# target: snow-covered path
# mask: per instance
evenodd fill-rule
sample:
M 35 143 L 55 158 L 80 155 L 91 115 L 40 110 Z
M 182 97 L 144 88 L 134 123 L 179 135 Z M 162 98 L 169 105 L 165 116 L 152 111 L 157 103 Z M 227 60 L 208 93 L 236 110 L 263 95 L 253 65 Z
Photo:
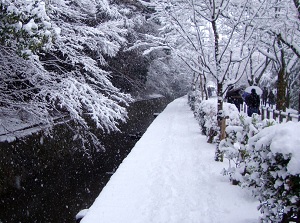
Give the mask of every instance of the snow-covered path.
M 174 101 L 157 117 L 120 166 L 80 223 L 190 223 L 251 223 L 258 222 L 259 213 L 256 208 L 258 203 L 250 196 L 249 192 L 230 184 L 227 177 L 222 176 L 220 172 L 227 163 L 214 162 L 214 145 L 206 144 L 206 138 L 200 134 L 199 126 L 187 104 L 187 98 L 183 97 Z

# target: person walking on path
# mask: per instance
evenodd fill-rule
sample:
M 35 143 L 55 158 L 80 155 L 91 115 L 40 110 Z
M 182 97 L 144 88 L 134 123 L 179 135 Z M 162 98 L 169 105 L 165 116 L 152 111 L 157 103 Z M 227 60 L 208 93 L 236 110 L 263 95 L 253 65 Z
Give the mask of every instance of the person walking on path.
M 267 87 L 264 87 L 262 95 L 262 103 L 265 107 L 266 105 L 266 104 L 268 97 L 268 91 Z
M 248 106 L 247 113 L 250 118 L 254 112 L 255 113 L 259 114 L 259 111 L 260 99 L 255 89 L 252 89 L 251 92 L 251 94 L 247 96 L 245 101 L 247 106 Z
M 275 96 L 273 92 L 274 91 L 270 91 L 269 95 L 268 96 L 268 101 L 271 108 L 273 108 L 273 106 L 275 103 Z
M 212 95 L 212 91 L 211 87 L 208 87 L 207 89 L 209 99 Z

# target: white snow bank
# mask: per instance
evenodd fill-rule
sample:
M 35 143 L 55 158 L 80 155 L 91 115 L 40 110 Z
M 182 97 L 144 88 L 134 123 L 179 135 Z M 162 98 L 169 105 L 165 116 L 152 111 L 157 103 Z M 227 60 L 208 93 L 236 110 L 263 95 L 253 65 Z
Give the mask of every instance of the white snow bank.
M 259 214 L 256 208 L 258 203 L 250 196 L 249 192 L 229 183 L 228 178 L 219 174 L 226 164 L 214 161 L 214 145 L 206 143 L 206 137 L 201 135 L 197 122 L 187 104 L 187 98 L 183 97 L 174 101 L 157 117 L 120 166 L 88 211 L 80 223 L 93 223 L 97 222 L 106 223 L 231 223 L 251 223 L 258 222 Z
M 261 149 L 264 146 L 270 146 L 270 150 L 275 154 L 280 153 L 284 155 L 290 155 L 291 158 L 287 166 L 287 170 L 293 175 L 300 174 L 300 148 L 299 150 L 300 140 L 299 136 L 300 128 L 300 122 L 293 122 L 289 121 L 291 122 L 284 123 L 277 125 L 272 126 L 264 129 L 256 135 L 251 139 L 251 143 L 256 142 L 255 146 L 257 150 Z

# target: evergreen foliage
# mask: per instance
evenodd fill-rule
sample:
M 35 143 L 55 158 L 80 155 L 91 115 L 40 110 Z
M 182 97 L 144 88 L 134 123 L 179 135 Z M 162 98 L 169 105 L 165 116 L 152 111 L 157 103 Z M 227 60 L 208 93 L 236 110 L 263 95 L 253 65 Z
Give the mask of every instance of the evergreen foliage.
M 208 138 L 208 142 L 213 143 L 211 142 L 216 142 L 216 139 L 218 139 L 218 133 L 217 112 L 217 105 L 216 100 L 212 99 L 213 100 L 207 100 L 199 101 L 201 100 L 196 100 L 194 113 L 195 117 L 198 121 L 201 128 L 202 134 L 206 135 Z M 238 125 L 240 121 L 239 118 L 238 114 L 239 114 L 238 110 L 235 106 L 235 105 L 228 103 L 224 103 L 224 116 L 228 118 L 225 122 L 229 125 Z
M 253 194 L 260 202 L 258 209 L 262 212 L 262 222 L 282 222 L 299 221 L 299 203 L 300 199 L 299 188 L 300 170 L 297 160 L 300 153 L 293 147 L 297 144 L 294 132 L 300 127 L 299 123 L 290 122 L 282 124 L 278 124 L 273 120 L 266 120 L 259 122 L 257 115 L 251 117 L 245 117 L 241 116 L 241 124 L 237 126 L 229 126 L 226 128 L 227 136 L 220 144 L 220 148 L 223 153 L 225 158 L 229 160 L 229 168 L 223 171 L 224 175 L 229 175 L 230 179 L 234 184 L 238 184 L 243 187 L 248 187 L 252 190 Z
M 46 11 L 46 6 L 44 1 L 17 1 L 3 0 L 0 4 L 0 42 L 1 44 L 9 47 L 16 48 L 17 52 L 21 55 L 25 57 L 29 56 L 33 53 L 37 53 L 41 49 L 50 48 L 52 40 L 57 34 L 53 28 L 49 17 Z

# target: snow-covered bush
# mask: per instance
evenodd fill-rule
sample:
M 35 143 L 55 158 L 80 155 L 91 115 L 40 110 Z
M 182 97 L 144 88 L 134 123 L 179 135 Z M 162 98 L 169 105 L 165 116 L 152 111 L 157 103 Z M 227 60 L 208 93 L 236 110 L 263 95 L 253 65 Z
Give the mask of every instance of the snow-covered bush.
M 280 124 L 268 127 L 263 129 L 249 140 L 249 147 L 247 151 L 249 155 L 246 160 L 246 166 L 249 171 L 245 176 L 245 181 L 243 185 L 252 188 L 255 197 L 259 199 L 260 203 L 259 210 L 263 213 L 262 222 L 288 222 L 292 221 L 296 222 L 300 222 L 300 161 L 300 138 L 299 140 L 300 123 L 288 122 L 289 123 Z
M 212 99 L 201 101 L 203 102 L 195 103 L 195 109 L 194 113 L 196 118 L 198 120 L 200 127 L 201 125 L 202 134 L 208 136 L 208 142 L 214 142 L 215 135 L 216 137 L 217 135 L 218 130 L 217 119 L 217 102 L 216 98 L 210 98 Z M 227 119 L 226 120 L 226 125 L 238 125 L 240 121 L 239 118 L 239 113 L 237 108 L 232 104 L 223 102 L 225 103 L 223 104 L 224 110 L 224 116 L 229 118 Z
M 200 92 L 196 90 L 192 90 L 194 91 L 189 91 L 188 94 L 188 103 L 192 111 L 195 111 L 196 106 L 201 103 Z
M 259 117 L 256 113 L 251 117 L 242 114 L 239 116 L 240 120 L 239 125 L 232 126 L 232 125 L 226 127 L 226 138 L 221 141 L 219 147 L 220 150 L 223 154 L 225 159 L 228 159 L 229 163 L 228 169 L 224 169 L 223 172 L 224 175 L 229 175 L 231 180 L 235 185 L 239 182 L 243 182 L 243 176 L 246 172 L 245 163 L 245 159 L 248 154 L 247 149 L 248 143 L 248 139 L 255 135 L 262 129 L 271 125 L 275 125 L 275 120 L 265 120 L 264 122 L 260 122 Z
M 274 119 L 259 121 L 259 115 L 254 115 L 251 117 L 240 116 L 240 125 L 226 127 L 226 138 L 220 142 L 220 149 L 224 155 L 229 161 L 229 168 L 223 170 L 223 174 L 228 174 L 232 183 L 240 183 L 241 186 L 251 188 L 254 195 L 260 202 L 259 208 L 262 214 L 262 222 L 291 222 L 289 221 L 299 222 L 300 202 L 300 140 L 298 136 L 300 129 L 300 123 L 289 122 L 282 124 L 278 124 Z

